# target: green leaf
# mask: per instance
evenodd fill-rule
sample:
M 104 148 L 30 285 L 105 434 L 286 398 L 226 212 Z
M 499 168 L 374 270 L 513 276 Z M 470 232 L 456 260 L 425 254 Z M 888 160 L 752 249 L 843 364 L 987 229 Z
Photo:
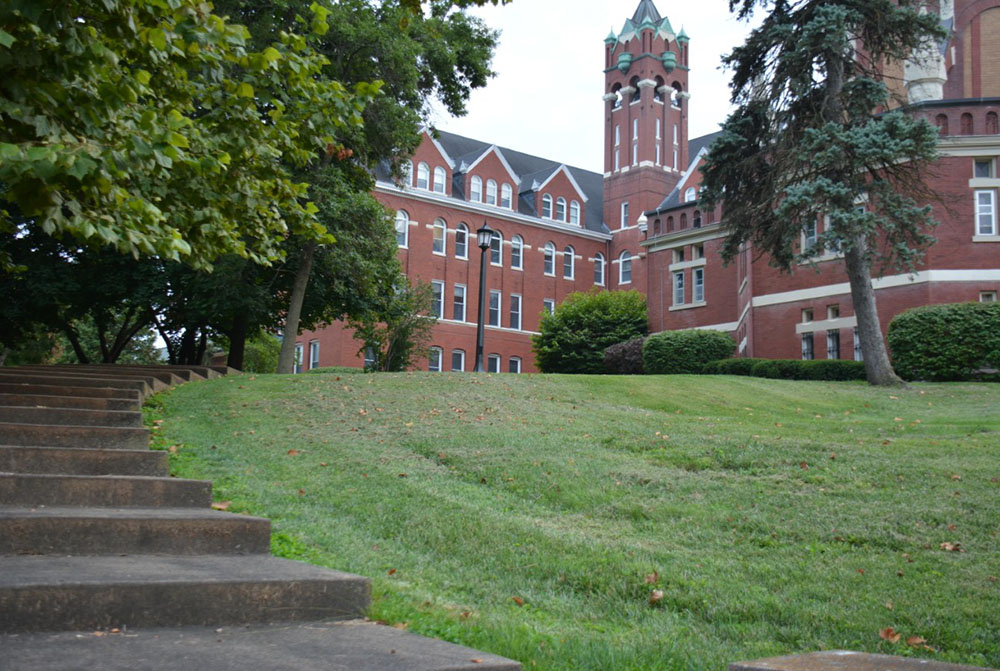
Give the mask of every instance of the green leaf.
M 236 92 L 237 96 L 241 97 L 250 98 L 254 98 L 254 91 L 253 87 L 249 84 L 245 82 L 241 82 L 238 86 Z
M 134 74 L 135 78 L 141 85 L 146 86 L 150 83 L 152 77 L 151 73 L 145 70 L 139 69 Z
M 281 55 L 279 51 L 273 47 L 268 47 L 262 54 L 264 58 L 269 64 L 277 62 L 281 59 Z
M 185 148 L 189 148 L 189 142 L 187 137 L 179 133 L 175 132 L 171 132 L 168 137 L 169 143 L 175 147 Z
M 16 40 L 12 35 L 1 29 L 0 30 L 0 46 L 9 48 Z
M 167 41 L 165 32 L 162 29 L 157 28 L 149 30 L 147 37 L 150 45 L 159 50 L 165 50 L 167 45 Z

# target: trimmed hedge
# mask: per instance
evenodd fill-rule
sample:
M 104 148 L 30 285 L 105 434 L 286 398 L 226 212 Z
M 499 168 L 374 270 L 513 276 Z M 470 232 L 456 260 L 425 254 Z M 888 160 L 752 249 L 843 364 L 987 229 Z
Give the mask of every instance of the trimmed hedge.
M 1000 381 L 1000 307 L 1000 303 L 961 303 L 926 306 L 912 309 L 895 316 L 889 326 L 887 339 L 895 371 L 905 379 L 935 381 L 966 381 L 971 380 Z
M 738 375 L 777 379 L 826 381 L 849 381 L 866 379 L 864 363 L 845 360 L 778 360 L 747 358 L 735 358 L 710 362 L 704 366 L 702 373 L 716 375 Z
M 637 338 L 610 346 L 604 352 L 604 363 L 607 373 L 621 375 L 640 375 L 644 373 L 643 362 L 643 348 L 646 338 Z
M 663 332 L 649 337 L 643 347 L 643 369 L 648 374 L 700 374 L 707 362 L 731 356 L 735 348 L 735 343 L 729 334 L 717 331 L 697 330 Z
M 763 359 L 747 358 L 730 358 L 710 362 L 705 365 L 702 372 L 707 375 L 724 375 L 751 376 L 753 366 Z

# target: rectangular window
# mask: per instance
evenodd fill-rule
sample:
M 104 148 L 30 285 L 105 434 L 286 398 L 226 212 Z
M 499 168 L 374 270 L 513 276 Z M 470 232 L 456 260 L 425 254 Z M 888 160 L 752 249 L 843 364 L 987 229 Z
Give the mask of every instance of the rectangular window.
M 974 164 L 974 178 L 994 178 L 994 162 L 990 159 L 983 159 L 981 160 L 976 160 Z
M 810 309 L 803 309 L 801 312 L 801 319 L 802 323 L 808 323 L 814 321 L 814 313 L 813 309 L 809 308 Z
M 629 202 L 621 202 L 620 228 L 626 228 L 629 223 Z
M 441 319 L 444 318 L 443 305 L 444 282 L 435 280 L 431 282 L 432 288 L 432 293 L 431 316 Z
M 656 165 L 660 165 L 662 161 L 662 150 L 661 146 L 658 141 L 656 145 L 655 162 Z
M 429 354 L 429 366 L 428 368 L 430 372 L 441 372 L 442 368 L 442 349 L 435 347 L 431 347 Z
M 683 305 L 685 298 L 685 285 L 684 287 L 685 280 L 683 272 L 674 273 L 674 281 L 673 304 L 676 305 Z
M 462 322 L 466 321 L 466 287 L 463 285 L 455 285 L 453 299 L 453 319 L 456 321 Z
M 501 297 L 501 292 L 496 290 L 491 290 L 489 293 L 489 304 L 488 325 L 499 327 L 500 325 Z
M 704 245 L 695 245 L 693 248 L 693 259 L 705 259 L 705 250 Z
M 987 303 L 994 303 L 998 301 L 998 292 L 994 291 L 983 291 L 985 292 L 980 292 L 979 297 L 980 302 Z
M 633 143 L 632 148 L 632 166 L 638 165 L 638 143 Z
M 512 243 L 511 252 L 511 268 L 516 269 L 522 269 L 522 257 L 523 243 L 516 235 Z
M 555 308 L 555 301 L 552 299 L 543 299 L 543 311 L 548 314 L 554 314 Z
M 827 333 L 827 359 L 840 359 L 840 331 L 831 331 Z
M 809 252 L 815 247 L 818 242 L 818 227 L 817 222 L 813 221 L 805 226 L 804 230 L 803 245 L 803 252 Z
M 812 333 L 807 333 L 802 336 L 802 343 L 801 348 L 803 360 L 814 360 L 814 337 Z
M 311 341 L 309 344 L 309 355 L 310 363 L 309 368 L 312 370 L 319 367 L 319 363 L 320 343 L 317 341 Z
M 444 255 L 445 253 L 446 227 L 439 221 L 433 225 L 433 231 L 432 252 L 435 254 Z
M 499 373 L 500 371 L 501 359 L 500 355 L 496 354 L 489 354 L 487 361 L 487 373 Z
M 294 373 L 299 374 L 303 372 L 304 345 L 300 343 L 295 345 L 294 352 Z
M 673 153 L 673 167 L 675 170 L 678 169 L 679 158 L 678 157 L 678 150 L 674 148 Z
M 620 156 L 619 149 L 616 148 L 614 155 L 614 170 L 616 171 L 620 169 Z
M 681 247 L 683 248 L 674 249 L 673 254 L 674 263 L 684 263 L 686 255 L 685 254 L 685 248 Z
M 975 191 L 976 201 L 976 234 L 984 236 L 992 236 L 997 234 L 996 219 L 996 204 L 995 192 L 992 190 Z
M 521 373 L 521 359 L 517 357 L 511 357 L 509 360 L 509 366 L 508 371 L 513 374 L 517 374 Z
M 462 350 L 453 350 L 452 354 L 451 369 L 454 372 L 463 372 L 465 369 L 465 352 Z
M 620 145 L 620 125 L 616 125 L 615 128 L 615 141 L 614 143 L 615 147 L 621 146 Z
M 673 144 L 678 146 L 679 142 L 679 128 L 677 124 L 673 124 Z
M 863 356 L 860 337 L 858 328 L 856 326 L 853 330 L 853 338 L 854 360 L 859 362 L 863 361 Z
M 511 329 L 520 330 L 521 328 L 521 296 L 513 293 L 510 298 L 509 326 Z
M 828 305 L 827 308 L 827 320 L 840 319 L 840 305 Z
M 704 285 L 704 268 L 698 268 L 693 270 L 693 303 L 703 303 L 705 300 Z

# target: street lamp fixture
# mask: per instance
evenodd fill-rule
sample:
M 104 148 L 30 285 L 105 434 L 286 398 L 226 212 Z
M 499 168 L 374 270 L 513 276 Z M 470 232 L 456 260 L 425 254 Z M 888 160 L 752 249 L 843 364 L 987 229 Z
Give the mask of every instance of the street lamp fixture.
M 646 233 L 648 229 L 648 218 L 644 211 L 639 217 L 637 221 L 638 227 L 640 233 Z
M 492 243 L 494 232 L 484 219 L 483 226 L 477 230 L 477 239 L 481 252 L 481 261 L 479 291 L 479 298 L 476 353 L 475 358 L 474 372 L 484 372 L 483 361 L 484 337 L 484 307 L 486 291 L 486 254 Z

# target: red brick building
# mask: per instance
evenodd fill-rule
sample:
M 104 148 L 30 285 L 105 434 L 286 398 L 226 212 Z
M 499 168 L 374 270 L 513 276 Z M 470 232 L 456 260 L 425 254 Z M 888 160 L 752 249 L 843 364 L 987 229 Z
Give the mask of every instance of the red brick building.
M 552 308 L 572 292 L 598 287 L 610 290 L 638 289 L 647 295 L 651 332 L 704 327 L 733 333 L 741 356 L 780 358 L 858 358 L 854 316 L 843 261 L 834 253 L 782 275 L 750 249 L 727 267 L 717 253 L 724 234 L 720 211 L 702 213 L 697 204 L 701 165 L 715 135 L 688 140 L 688 37 L 659 14 L 652 0 L 642 0 L 620 33 L 605 39 L 605 173 L 598 174 L 453 134 L 428 135 L 412 160 L 410 179 L 403 185 L 381 178 L 375 190 L 380 200 L 396 211 L 400 259 L 408 276 L 434 284 L 439 322 L 432 340 L 431 370 L 471 370 L 475 353 L 480 254 L 475 233 L 485 220 L 498 233 L 488 254 L 485 354 L 490 371 L 534 372 L 530 342 L 543 310 Z M 939 13 L 951 37 L 935 51 L 895 73 L 913 112 L 941 128 L 941 158 L 931 179 L 950 207 L 936 206 L 938 242 L 930 249 L 918 273 L 883 276 L 874 281 L 882 326 L 906 308 L 933 303 L 997 299 L 1000 288 L 1000 223 L 998 217 L 1000 134 L 1000 53 L 993 46 L 1000 33 L 1000 0 L 942 0 Z M 303 367 L 364 364 L 356 341 L 339 325 L 299 336 Z M 803 231 L 803 245 L 819 231 Z

